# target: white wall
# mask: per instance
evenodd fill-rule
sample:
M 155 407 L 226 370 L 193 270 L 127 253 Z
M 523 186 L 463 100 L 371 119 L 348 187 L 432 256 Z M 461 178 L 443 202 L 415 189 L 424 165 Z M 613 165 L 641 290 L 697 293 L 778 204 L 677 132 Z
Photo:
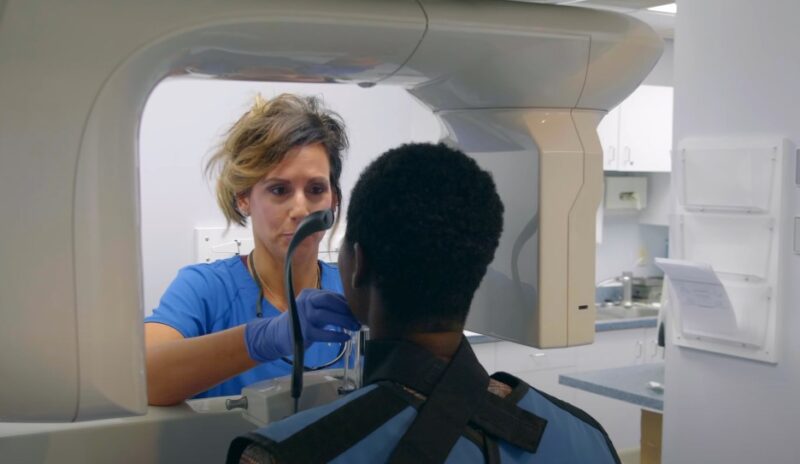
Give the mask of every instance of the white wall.
M 793 0 L 754 1 L 749 0 L 680 1 L 675 34 L 675 96 L 674 129 L 675 144 L 689 136 L 772 134 L 800 141 L 800 29 L 796 26 L 800 11 L 800 2 Z M 776 366 L 669 346 L 666 355 L 666 376 L 663 463 L 796 463 L 800 454 L 800 442 L 797 421 L 800 417 L 800 337 L 800 313 L 795 310 L 800 300 L 800 286 L 793 285 L 780 329 L 780 361 Z M 796 282 L 800 273 L 800 259 L 793 254 L 787 282 Z
M 326 106 L 338 112 L 347 124 L 351 145 L 345 159 L 342 180 L 344 201 L 342 211 L 346 211 L 350 191 L 362 169 L 373 159 L 387 149 L 409 141 L 438 141 L 441 127 L 435 117 L 401 88 L 382 86 L 366 89 L 348 85 L 288 84 L 179 79 L 172 79 L 164 82 L 156 88 L 148 100 L 142 119 L 140 134 L 140 170 L 143 270 L 145 313 L 150 314 L 179 268 L 193 262 L 194 249 L 193 232 L 195 227 L 225 226 L 225 221 L 215 202 L 212 184 L 203 177 L 203 166 L 226 130 L 251 104 L 254 96 L 259 92 L 266 98 L 285 92 L 322 96 Z

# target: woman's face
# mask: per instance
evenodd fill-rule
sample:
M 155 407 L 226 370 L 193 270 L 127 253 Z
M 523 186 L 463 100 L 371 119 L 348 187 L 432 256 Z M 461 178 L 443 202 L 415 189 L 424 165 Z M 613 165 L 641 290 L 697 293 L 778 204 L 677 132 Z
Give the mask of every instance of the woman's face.
M 255 239 L 273 257 L 282 262 L 285 258 L 289 243 L 300 221 L 312 212 L 332 208 L 336 202 L 330 182 L 330 167 L 328 155 L 324 147 L 320 143 L 294 148 L 288 152 L 286 157 L 260 181 L 253 186 L 248 196 L 244 196 L 239 199 L 239 209 L 250 213 Z M 310 259 L 318 254 L 318 246 L 324 235 L 323 231 L 314 234 L 303 241 L 294 251 L 298 260 Z

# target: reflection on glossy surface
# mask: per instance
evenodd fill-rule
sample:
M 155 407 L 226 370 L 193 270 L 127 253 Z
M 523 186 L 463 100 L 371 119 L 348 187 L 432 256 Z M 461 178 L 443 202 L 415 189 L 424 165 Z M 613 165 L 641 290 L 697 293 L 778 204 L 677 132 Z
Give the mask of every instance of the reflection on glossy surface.
M 597 305 L 597 320 L 608 320 L 631 319 L 639 318 L 658 317 L 659 307 L 651 304 L 641 303 L 634 303 L 631 307 L 626 308 L 621 305 Z
M 530 345 L 536 344 L 538 327 L 539 243 L 537 236 L 539 205 L 539 152 L 530 132 L 524 122 L 525 110 L 471 110 L 466 112 L 448 112 L 442 115 L 450 137 L 477 162 L 480 167 L 490 172 L 495 180 L 497 191 L 504 205 L 503 232 L 493 260 L 473 299 L 466 328 L 479 333 Z

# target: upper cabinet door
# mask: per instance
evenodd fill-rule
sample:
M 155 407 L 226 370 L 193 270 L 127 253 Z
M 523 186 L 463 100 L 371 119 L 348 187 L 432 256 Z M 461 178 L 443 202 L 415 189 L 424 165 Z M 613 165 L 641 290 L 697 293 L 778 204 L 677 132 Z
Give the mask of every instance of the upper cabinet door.
M 598 135 L 603 153 L 604 165 L 604 170 L 619 170 L 619 150 L 618 146 L 620 113 L 620 107 L 618 106 L 609 112 L 601 121 L 597 129 Z
M 619 125 L 619 162 L 618 169 L 624 171 L 670 172 L 671 168 L 673 91 L 672 87 L 642 85 L 620 105 L 621 113 Z

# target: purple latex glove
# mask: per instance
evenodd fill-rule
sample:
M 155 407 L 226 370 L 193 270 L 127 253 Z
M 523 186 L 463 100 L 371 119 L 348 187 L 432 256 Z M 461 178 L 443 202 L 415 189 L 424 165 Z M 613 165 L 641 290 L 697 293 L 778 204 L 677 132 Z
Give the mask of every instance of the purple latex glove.
M 345 342 L 351 338 L 344 332 L 332 330 L 325 326 L 333 326 L 353 331 L 359 329 L 360 325 L 351 312 L 343 295 L 331 291 L 314 289 L 304 289 L 296 300 L 299 318 L 306 349 L 314 342 Z M 256 361 L 266 362 L 293 354 L 292 328 L 289 310 L 278 316 L 269 318 L 258 318 L 247 323 L 245 329 L 245 341 L 249 356 Z

